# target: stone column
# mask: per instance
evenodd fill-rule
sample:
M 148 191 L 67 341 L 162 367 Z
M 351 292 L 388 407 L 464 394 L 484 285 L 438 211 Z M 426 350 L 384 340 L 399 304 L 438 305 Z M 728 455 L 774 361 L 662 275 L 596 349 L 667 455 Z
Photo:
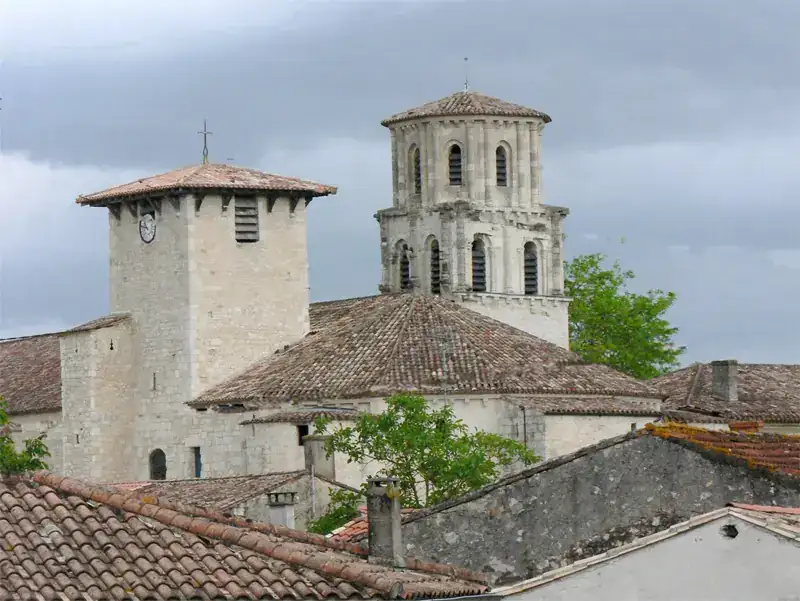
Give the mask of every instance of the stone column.
M 408 200 L 408 192 L 406 183 L 407 177 L 407 159 L 406 136 L 404 129 L 405 126 L 401 125 L 397 130 L 396 137 L 396 145 L 397 151 L 396 155 L 397 161 L 397 190 L 398 206 L 402 206 L 406 204 Z
M 435 128 L 433 123 L 430 122 L 425 124 L 425 145 L 427 149 L 426 155 L 427 159 L 426 168 L 426 179 L 427 183 L 426 196 L 426 201 L 429 206 L 435 205 L 439 195 L 437 189 L 438 148 L 436 143 Z
M 393 127 L 390 131 L 391 143 L 392 176 L 393 204 L 394 208 L 399 206 L 398 189 L 398 159 L 397 136 L 396 131 Z
M 530 161 L 531 181 L 531 207 L 541 203 L 542 190 L 541 185 L 541 162 L 540 158 L 541 150 L 541 134 L 545 125 L 541 122 L 530 125 L 530 143 L 531 157 Z
M 516 122 L 516 160 L 514 165 L 512 178 L 514 189 L 512 196 L 512 205 L 519 207 L 523 206 L 524 202 L 526 186 L 528 186 L 527 165 L 523 132 L 524 134 L 525 129 L 521 123 Z
M 466 122 L 466 149 L 465 156 L 461 158 L 467 162 L 461 164 L 464 170 L 462 177 L 466 177 L 467 191 L 467 197 L 473 205 L 477 199 L 477 193 L 478 189 L 476 168 L 479 163 L 479 158 L 478 147 L 475 130 L 475 124 L 473 120 Z
M 463 213 L 457 212 L 455 216 L 456 230 L 455 243 L 457 267 L 457 271 L 453 274 L 454 286 L 454 291 L 459 292 L 465 292 L 467 285 L 467 254 L 465 250 L 467 244 L 464 221 L 465 219 Z
M 514 271 L 512 264 L 512 254 L 510 230 L 509 226 L 507 224 L 503 229 L 503 289 L 505 294 L 512 294 L 514 291 L 513 277 Z
M 491 123 L 487 121 L 483 123 L 483 136 L 482 143 L 484 158 L 484 185 L 485 203 L 488 208 L 494 206 L 493 192 L 495 185 L 495 174 L 492 170 L 492 157 L 494 153 L 490 143 L 489 132 Z
M 428 185 L 428 179 L 427 174 L 429 170 L 429 148 L 427 144 L 427 134 L 428 124 L 421 124 L 416 126 L 419 141 L 418 146 L 420 154 L 420 165 L 422 170 L 421 179 L 420 204 L 424 206 L 427 204 L 429 196 Z M 409 168 L 413 170 L 413 166 L 409 165 Z

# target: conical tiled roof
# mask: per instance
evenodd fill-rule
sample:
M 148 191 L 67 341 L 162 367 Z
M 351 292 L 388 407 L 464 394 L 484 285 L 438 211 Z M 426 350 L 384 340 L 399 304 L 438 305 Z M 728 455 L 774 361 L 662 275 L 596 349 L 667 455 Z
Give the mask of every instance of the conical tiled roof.
M 394 115 L 383 120 L 381 124 L 386 126 L 408 120 L 428 117 L 467 116 L 485 116 L 531 118 L 541 118 L 546 124 L 552 120 L 547 114 L 537 110 L 512 103 L 493 97 L 470 91 L 461 91 L 446 97 Z
M 214 164 L 202 164 L 177 169 L 169 172 L 142 179 L 88 195 L 79 196 L 75 202 L 83 205 L 102 204 L 110 201 L 141 194 L 174 190 L 215 190 L 226 189 L 253 191 L 299 192 L 311 196 L 322 196 L 337 193 L 335 187 L 304 180 L 266 173 L 258 170 L 230 165 Z
M 404 391 L 414 391 L 422 394 L 459 393 L 463 394 L 534 393 L 614 395 L 650 398 L 658 397 L 649 385 L 605 366 L 583 365 L 575 354 L 527 333 L 441 298 L 407 294 L 394 294 L 311 305 L 312 332 L 298 344 L 265 359 L 203 394 L 190 404 L 197 406 L 240 403 L 264 405 L 289 401 L 317 401 L 385 396 Z

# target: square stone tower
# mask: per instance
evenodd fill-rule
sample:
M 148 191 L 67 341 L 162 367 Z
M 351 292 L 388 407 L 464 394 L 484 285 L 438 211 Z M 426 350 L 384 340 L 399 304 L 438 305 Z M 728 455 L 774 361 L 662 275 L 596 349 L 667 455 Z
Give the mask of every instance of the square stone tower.
M 80 205 L 108 208 L 109 220 L 111 310 L 116 314 L 128 314 L 130 336 L 114 342 L 129 347 L 130 367 L 127 385 L 117 388 L 116 398 L 92 398 L 91 408 L 80 408 L 81 398 L 64 398 L 65 422 L 72 416 L 119 412 L 122 403 L 130 410 L 130 440 L 117 440 L 117 451 L 128 467 L 111 470 L 114 478 L 145 479 L 166 475 L 168 479 L 197 476 L 199 451 L 186 445 L 193 413 L 184 404 L 206 389 L 306 335 L 309 329 L 309 301 L 306 210 L 312 198 L 336 193 L 333 187 L 227 165 L 203 164 L 141 180 L 76 199 Z M 67 462 L 78 467 L 80 461 Z
M 393 206 L 379 211 L 375 216 L 380 225 L 382 272 L 381 292 L 413 291 L 419 293 L 445 295 L 470 308 L 563 347 L 568 348 L 568 298 L 564 297 L 563 248 L 563 221 L 569 210 L 542 204 L 541 169 L 541 133 L 551 117 L 541 112 L 467 90 L 387 118 L 381 123 L 390 130 L 392 149 Z

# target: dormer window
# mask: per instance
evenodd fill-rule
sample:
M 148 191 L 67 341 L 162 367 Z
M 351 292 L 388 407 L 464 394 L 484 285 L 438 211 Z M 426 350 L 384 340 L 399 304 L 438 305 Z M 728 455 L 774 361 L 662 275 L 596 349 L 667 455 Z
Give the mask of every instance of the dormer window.
M 457 144 L 453 144 L 450 148 L 448 157 L 449 165 L 449 184 L 452 186 L 462 186 L 462 152 L 461 147 Z
M 496 185 L 500 187 L 506 187 L 508 183 L 507 154 L 506 149 L 502 146 L 498 146 L 496 150 Z

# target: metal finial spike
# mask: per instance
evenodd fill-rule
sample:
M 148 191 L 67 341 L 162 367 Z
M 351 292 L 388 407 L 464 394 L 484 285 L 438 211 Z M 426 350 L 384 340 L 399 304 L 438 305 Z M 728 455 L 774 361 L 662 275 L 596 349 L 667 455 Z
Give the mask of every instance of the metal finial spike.
M 203 135 L 203 164 L 208 164 L 208 157 L 209 153 L 208 150 L 207 139 L 208 135 L 212 135 L 214 133 L 207 130 L 207 121 L 208 120 L 204 119 L 204 130 L 196 133 Z
M 464 92 L 468 92 L 469 90 L 469 78 L 468 61 L 468 57 L 464 57 L 465 67 L 465 75 Z

